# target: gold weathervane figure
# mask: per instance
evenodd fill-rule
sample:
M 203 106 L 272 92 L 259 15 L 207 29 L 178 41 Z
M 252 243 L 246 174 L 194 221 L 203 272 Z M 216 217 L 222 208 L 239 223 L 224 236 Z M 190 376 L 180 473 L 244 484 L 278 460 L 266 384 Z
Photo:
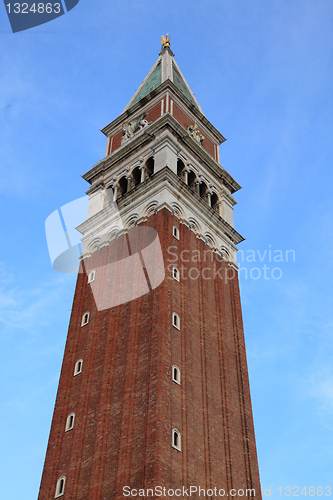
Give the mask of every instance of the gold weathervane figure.
M 161 43 L 162 49 L 167 48 L 165 47 L 170 47 L 171 44 L 170 43 L 169 33 L 166 33 L 168 34 L 164 37 L 162 34 L 161 38 Z

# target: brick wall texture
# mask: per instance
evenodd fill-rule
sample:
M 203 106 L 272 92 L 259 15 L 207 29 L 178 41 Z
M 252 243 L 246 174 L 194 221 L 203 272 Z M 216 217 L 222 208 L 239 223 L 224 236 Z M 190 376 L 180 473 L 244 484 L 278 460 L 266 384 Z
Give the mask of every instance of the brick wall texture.
M 78 277 L 39 496 L 39 500 L 54 499 L 57 480 L 61 476 L 66 476 L 64 499 L 79 500 L 99 500 L 124 499 L 123 487 L 138 488 L 179 488 L 195 485 L 205 488 L 256 489 L 255 498 L 260 498 L 260 489 L 237 273 L 190 230 L 164 208 L 138 227 L 148 226 L 157 229 L 164 257 L 166 277 L 157 288 L 130 302 L 98 312 L 83 263 Z M 103 263 L 128 256 L 127 236 L 123 235 L 93 254 L 86 262 L 86 266 L 96 270 L 96 285 L 103 282 Z M 181 452 L 172 447 L 172 431 L 175 427 L 181 433 Z M 177 365 L 181 373 L 181 385 L 172 382 L 172 365 Z M 66 418 L 73 411 L 75 415 L 74 429 L 65 432 Z M 171 269 L 175 264 L 181 273 L 180 283 L 171 277 Z M 79 358 L 83 360 L 82 372 L 74 377 L 74 365 Z M 180 331 L 172 326 L 172 312 L 180 316 Z M 89 323 L 81 328 L 82 315 L 88 311 L 90 315 Z M 179 228 L 179 241 L 173 235 L 173 225 Z M 207 496 L 192 494 L 192 498 L 212 498 Z M 245 498 L 237 493 L 234 498 Z

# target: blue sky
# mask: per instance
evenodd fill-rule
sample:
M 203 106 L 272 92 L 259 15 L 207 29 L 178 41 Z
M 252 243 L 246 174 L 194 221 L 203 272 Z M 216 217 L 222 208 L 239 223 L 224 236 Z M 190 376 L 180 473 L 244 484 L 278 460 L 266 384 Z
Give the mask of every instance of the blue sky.
M 332 55 L 333 7 L 330 0 L 185 0 L 181 2 L 81 0 L 71 12 L 47 24 L 12 35 L 4 6 L 0 8 L 0 95 L 1 123 L 0 146 L 1 172 L 0 195 L 2 226 L 0 265 L 0 370 L 1 390 L 0 437 L 2 451 L 0 456 L 1 492 L 6 500 L 37 499 L 75 285 L 75 276 L 56 273 L 50 264 L 44 233 L 45 218 L 57 208 L 83 195 L 88 186 L 80 176 L 105 155 L 105 139 L 99 130 L 119 115 L 158 57 L 161 35 L 170 32 L 175 58 L 206 116 L 228 140 L 221 146 L 221 163 L 244 188 L 236 194 L 235 227 L 247 240 L 239 246 L 244 256 L 241 278 L 241 293 L 261 481 L 264 489 L 271 487 L 271 498 L 276 499 L 288 492 L 286 486 L 296 487 L 333 486 L 333 338 L 332 271 L 333 264 L 332 161 Z M 268 250 L 283 252 L 294 250 L 295 260 L 270 263 Z M 246 261 L 252 250 L 256 253 L 256 262 Z M 274 271 L 280 280 L 270 276 L 274 266 L 282 271 Z M 265 264 L 269 269 L 265 278 L 262 269 Z

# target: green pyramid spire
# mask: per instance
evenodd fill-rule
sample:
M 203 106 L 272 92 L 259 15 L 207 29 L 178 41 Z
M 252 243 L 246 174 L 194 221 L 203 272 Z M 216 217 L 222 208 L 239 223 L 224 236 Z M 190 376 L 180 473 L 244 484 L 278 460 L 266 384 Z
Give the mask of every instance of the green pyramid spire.
M 146 77 L 125 108 L 124 111 L 128 109 L 138 102 L 161 84 L 168 79 L 172 81 L 190 102 L 201 112 L 202 111 L 195 97 L 181 72 L 181 71 L 174 59 L 174 55 L 170 48 L 170 44 L 163 46 L 163 40 L 162 43 L 162 49 L 156 62 Z

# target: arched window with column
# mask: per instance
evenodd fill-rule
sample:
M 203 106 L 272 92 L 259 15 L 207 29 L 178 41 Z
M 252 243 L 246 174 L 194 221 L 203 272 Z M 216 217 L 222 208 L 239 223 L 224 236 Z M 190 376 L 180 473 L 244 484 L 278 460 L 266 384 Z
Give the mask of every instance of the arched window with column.
M 154 157 L 151 157 L 147 159 L 146 164 L 146 168 L 148 177 L 152 176 L 154 173 L 154 166 L 155 160 L 154 162 Z
M 200 197 L 206 201 L 207 201 L 208 187 L 205 182 L 201 181 L 203 182 L 200 183 L 199 192 Z
M 219 212 L 219 200 L 218 196 L 214 191 L 211 195 L 211 206 L 215 211 Z
M 194 170 L 190 170 L 188 174 L 188 185 L 191 189 L 195 190 L 196 189 L 195 184 L 196 186 L 196 174 L 192 171 Z
M 141 171 L 139 167 L 135 167 L 132 172 L 132 175 L 133 183 L 132 187 L 135 187 L 141 183 Z
M 177 161 L 177 174 L 183 181 L 184 179 L 185 165 L 183 161 L 182 160 L 178 158 Z
M 120 178 L 118 184 L 118 198 L 124 195 L 127 191 L 128 181 L 126 177 L 124 176 Z

